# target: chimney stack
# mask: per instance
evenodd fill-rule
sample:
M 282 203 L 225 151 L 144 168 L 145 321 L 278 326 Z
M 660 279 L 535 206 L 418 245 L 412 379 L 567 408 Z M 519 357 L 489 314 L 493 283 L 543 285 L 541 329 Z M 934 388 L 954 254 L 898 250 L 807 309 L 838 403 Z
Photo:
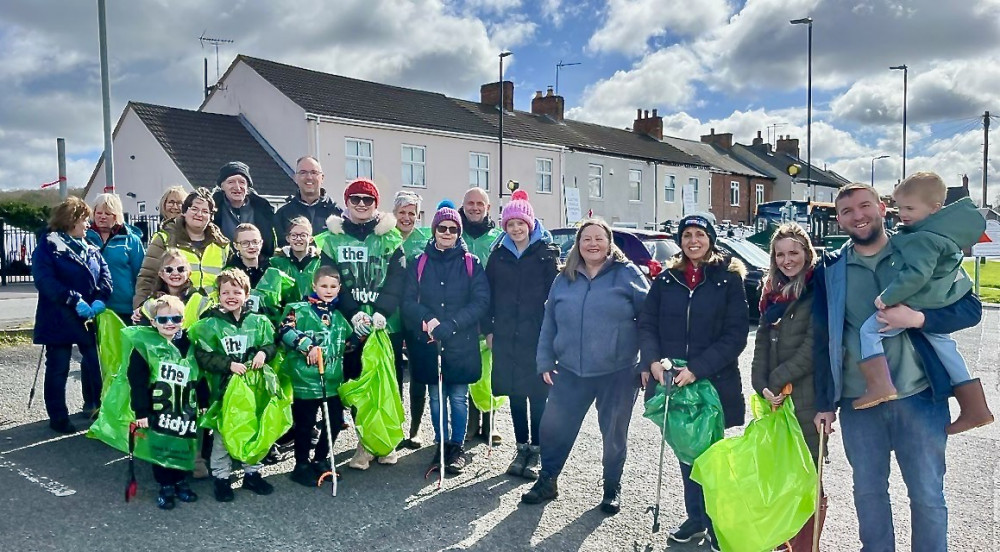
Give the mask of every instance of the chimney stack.
M 651 116 L 648 110 L 637 109 L 637 117 L 633 123 L 632 130 L 634 133 L 647 135 L 659 141 L 662 141 L 663 135 L 663 121 L 661 116 L 659 116 L 656 109 L 654 109 Z
M 793 157 L 799 160 L 799 140 L 791 138 L 789 134 L 785 136 L 779 136 L 775 146 L 776 152 L 784 153 Z
M 556 121 L 563 121 L 564 117 L 564 98 L 554 94 L 553 89 L 550 85 L 543 97 L 542 92 L 537 90 L 531 104 L 531 113 L 539 115 L 544 115 Z
M 500 98 L 501 84 L 503 87 L 504 103 L 503 107 L 504 111 L 513 112 L 514 85 L 512 81 L 504 81 L 501 83 L 495 82 L 482 85 L 480 91 L 481 95 L 481 99 L 480 103 L 493 106 L 499 106 L 500 102 Z
M 757 131 L 757 136 L 753 139 L 752 144 L 754 146 L 759 146 L 763 144 L 763 140 L 762 136 L 761 131 Z
M 716 134 L 714 128 L 710 128 L 710 134 L 701 136 L 700 140 L 703 143 L 711 144 L 726 150 L 731 149 L 733 144 L 733 137 L 732 133 L 724 133 Z
M 963 174 L 962 181 L 962 187 L 966 190 L 970 189 L 969 188 L 969 178 L 967 174 Z

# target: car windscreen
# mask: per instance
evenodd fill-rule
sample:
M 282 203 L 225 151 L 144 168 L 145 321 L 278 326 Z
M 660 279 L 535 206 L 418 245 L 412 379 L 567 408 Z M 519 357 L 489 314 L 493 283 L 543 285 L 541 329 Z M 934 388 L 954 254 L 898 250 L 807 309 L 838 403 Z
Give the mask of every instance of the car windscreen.
M 680 248 L 670 239 L 663 239 L 652 238 L 643 240 L 643 243 L 649 253 L 654 260 L 658 261 L 661 265 L 666 263 L 673 256 L 680 252 Z
M 757 268 L 764 269 L 768 268 L 770 264 L 770 259 L 768 255 L 765 251 L 753 244 L 744 240 L 732 239 L 720 239 L 720 244 L 728 248 L 741 257 L 742 257 Z

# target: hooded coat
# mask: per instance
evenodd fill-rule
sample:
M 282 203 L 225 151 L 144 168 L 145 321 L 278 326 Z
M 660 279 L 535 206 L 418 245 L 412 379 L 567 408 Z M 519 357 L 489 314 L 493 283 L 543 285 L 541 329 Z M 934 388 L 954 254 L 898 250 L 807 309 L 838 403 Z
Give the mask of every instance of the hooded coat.
M 558 271 L 559 249 L 552 244 L 540 222 L 536 221 L 527 248 L 518 256 L 513 242 L 504 234 L 499 245 L 491 253 L 485 270 L 491 293 L 490 309 L 482 324 L 482 334 L 493 334 L 493 356 L 492 389 L 495 395 L 535 396 L 547 394 L 547 386 L 537 373 L 536 356 L 544 314 L 545 302 Z
M 487 314 L 490 298 L 489 286 L 486 275 L 478 258 L 472 257 L 472 276 L 468 273 L 466 257 L 468 250 L 462 241 L 458 240 L 457 245 L 442 252 L 431 241 L 424 250 L 427 260 L 418 281 L 419 260 L 408 265 L 402 304 L 402 311 L 413 381 L 422 384 L 437 384 L 438 355 L 437 344 L 428 342 L 428 334 L 422 330 L 424 323 L 436 318 L 441 323 L 433 332 L 441 347 L 443 379 L 445 384 L 473 384 L 483 376 L 479 343 L 479 322 Z
M 743 279 L 747 271 L 742 262 L 734 258 L 704 264 L 704 279 L 692 290 L 686 285 L 683 271 L 675 260 L 674 267 L 663 271 L 653 282 L 638 319 L 642 369 L 647 372 L 651 364 L 662 359 L 684 359 L 692 373 L 699 379 L 708 379 L 718 392 L 723 408 L 726 428 L 744 424 L 745 407 L 738 364 L 739 356 L 746 347 L 748 338 L 748 308 Z
M 87 230 L 86 239 L 90 244 L 96 247 L 108 265 L 113 285 L 112 291 L 107 307 L 117 314 L 130 315 L 133 309 L 132 300 L 135 293 L 136 279 L 145 255 L 145 251 L 138 228 L 125 224 L 114 227 L 107 241 L 103 242 L 99 233 L 93 227 Z

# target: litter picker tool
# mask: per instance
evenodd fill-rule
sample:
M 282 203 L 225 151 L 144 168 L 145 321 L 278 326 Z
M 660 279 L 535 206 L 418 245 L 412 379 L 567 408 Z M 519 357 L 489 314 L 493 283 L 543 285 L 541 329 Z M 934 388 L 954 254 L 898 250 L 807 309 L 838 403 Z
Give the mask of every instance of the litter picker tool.
M 137 481 L 135 475 L 135 467 L 134 454 L 136 426 L 134 422 L 129 425 L 129 442 L 128 458 L 129 480 L 126 487 L 125 494 L 125 500 L 127 504 L 137 493 Z
M 661 493 L 665 444 L 664 434 L 667 423 L 667 409 L 669 398 L 669 394 L 673 386 L 673 379 L 676 374 L 676 370 L 672 367 L 664 372 L 664 401 L 662 425 L 660 429 L 660 444 L 657 483 L 655 505 L 649 507 L 646 512 L 651 511 L 653 515 L 652 533 L 657 533 L 660 529 L 660 522 L 659 518 L 661 499 Z M 665 364 L 671 364 L 669 360 L 665 359 L 660 363 Z
M 32 386 L 29 393 L 29 398 L 27 406 L 28 410 L 30 410 L 32 402 L 36 392 L 36 387 L 41 365 L 45 350 L 45 346 L 43 345 L 40 350 L 37 366 L 33 381 Z
M 443 363 L 442 350 L 440 342 L 436 342 L 438 362 L 438 392 L 439 406 L 439 441 L 438 445 L 439 457 L 439 464 L 431 466 L 425 474 L 425 480 L 433 471 L 438 470 L 438 482 L 437 489 L 440 490 L 443 484 L 443 479 L 445 471 L 444 448 L 445 444 L 444 433 L 444 416 L 445 406 L 443 400 Z
M 328 398 L 325 379 L 325 367 L 322 349 L 318 349 L 318 360 L 317 364 L 320 382 L 322 389 L 322 401 L 321 405 L 322 409 L 328 448 L 328 457 L 331 469 L 323 473 L 318 479 L 317 486 L 321 487 L 325 478 L 330 477 L 332 484 L 332 496 L 336 498 L 338 486 L 330 421 L 329 409 L 327 404 Z

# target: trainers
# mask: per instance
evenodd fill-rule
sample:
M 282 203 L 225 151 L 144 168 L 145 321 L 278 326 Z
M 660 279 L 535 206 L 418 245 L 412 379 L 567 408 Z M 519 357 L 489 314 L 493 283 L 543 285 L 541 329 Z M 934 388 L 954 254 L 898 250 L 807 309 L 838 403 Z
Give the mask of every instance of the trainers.
M 192 476 L 196 479 L 203 479 L 207 478 L 210 474 L 205 459 L 199 455 L 195 460 L 193 473 Z
M 264 480 L 262 476 L 259 472 L 257 472 L 244 475 L 243 488 L 262 496 L 269 495 L 273 492 L 274 488 L 271 484 Z
M 50 428 L 58 433 L 67 434 L 72 434 L 78 431 L 74 424 L 67 419 L 63 419 L 59 420 L 50 420 L 49 424 Z
M 290 478 L 292 481 L 307 487 L 312 487 L 316 486 L 318 476 L 310 464 L 306 463 L 297 463 L 291 473 Z
M 679 543 L 686 543 L 697 537 L 706 536 L 706 529 L 696 522 L 690 519 L 683 521 L 680 527 L 668 535 L 669 539 Z
M 157 507 L 164 510 L 172 510 L 175 506 L 175 494 L 173 485 L 161 485 L 159 494 L 156 500 Z
M 518 443 L 516 446 L 516 453 L 514 458 L 506 472 L 509 475 L 520 477 L 523 476 L 527 461 L 530 455 L 529 445 L 525 443 Z
M 552 500 L 558 497 L 557 482 L 555 477 L 551 477 L 546 474 L 541 474 L 539 478 L 534 484 L 528 492 L 522 495 L 521 502 L 528 504 L 538 504 L 548 500 Z
M 492 447 L 499 447 L 502 443 L 502 437 L 498 434 L 493 434 L 491 440 Z M 487 438 L 489 438 L 488 435 Z M 484 441 L 486 440 L 485 438 Z
M 215 499 L 219 502 L 230 502 L 234 500 L 234 495 L 229 478 L 215 478 L 214 483 L 214 493 Z
M 540 456 L 540 446 L 536 445 L 529 445 L 529 455 L 522 476 L 530 480 L 537 480 L 541 471 Z
M 398 460 L 398 456 L 394 449 L 387 455 L 382 457 L 378 457 L 377 460 L 378 463 L 384 465 L 395 465 Z
M 713 530 L 709 529 L 707 532 L 707 539 L 706 539 L 710 546 L 711 552 L 721 552 L 720 546 L 718 542 L 717 538 Z
M 174 485 L 175 494 L 178 500 L 187 503 L 192 503 L 197 501 L 199 497 L 190 487 L 186 481 L 182 481 Z
M 397 450 L 404 448 L 412 450 L 417 450 L 423 447 L 423 443 L 416 437 L 413 437 L 403 440 L 397 448 Z
M 462 473 L 467 463 L 464 454 L 463 446 L 460 444 L 447 443 L 445 450 L 445 469 L 448 474 L 456 475 Z
M 375 457 L 367 451 L 361 443 L 359 443 L 355 454 L 349 462 L 349 467 L 353 469 L 362 470 L 367 470 L 369 467 L 371 462 Z
M 609 515 L 616 515 L 620 510 L 620 500 L 621 484 L 608 484 L 606 483 L 604 487 L 604 492 L 603 499 L 600 505 L 600 509 L 605 513 Z

